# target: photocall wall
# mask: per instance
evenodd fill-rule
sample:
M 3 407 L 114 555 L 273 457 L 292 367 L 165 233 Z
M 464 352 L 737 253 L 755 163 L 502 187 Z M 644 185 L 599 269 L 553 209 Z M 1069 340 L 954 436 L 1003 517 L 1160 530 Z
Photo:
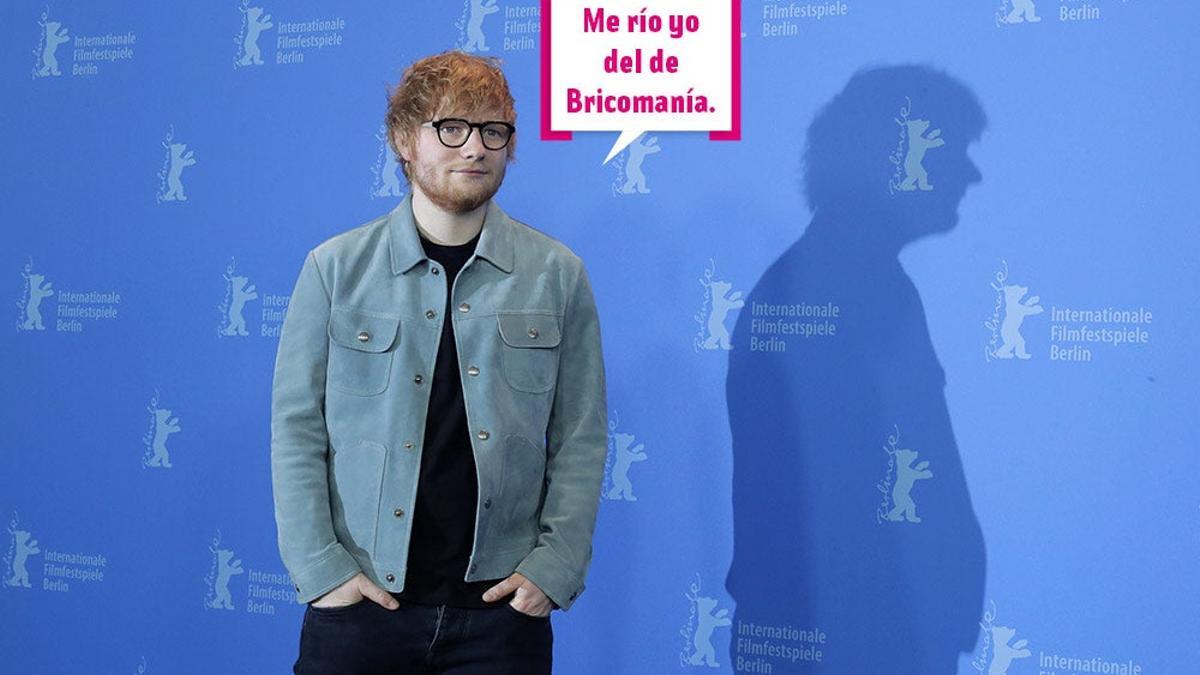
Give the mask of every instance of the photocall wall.
M 287 673 L 296 656 L 303 609 L 277 553 L 269 470 L 269 391 L 280 330 L 305 253 L 321 241 L 394 209 L 409 189 L 384 138 L 385 95 L 412 60 L 451 48 L 500 58 L 518 104 L 516 158 L 496 199 L 508 213 L 567 243 L 586 262 L 600 309 L 608 380 L 610 444 L 587 591 L 571 611 L 554 613 L 556 671 L 567 673 L 1123 674 L 1196 672 L 1200 589 L 1200 462 L 1196 450 L 1200 259 L 1194 194 L 1200 181 L 1195 3 L 1136 0 L 741 1 L 741 140 L 716 142 L 703 132 L 647 131 L 606 164 L 617 130 L 540 140 L 540 4 L 537 0 L 137 2 L 11 2 L 0 9 L 1 276 L 11 324 L 0 344 L 5 382 L 0 490 L 0 645 L 7 673 Z

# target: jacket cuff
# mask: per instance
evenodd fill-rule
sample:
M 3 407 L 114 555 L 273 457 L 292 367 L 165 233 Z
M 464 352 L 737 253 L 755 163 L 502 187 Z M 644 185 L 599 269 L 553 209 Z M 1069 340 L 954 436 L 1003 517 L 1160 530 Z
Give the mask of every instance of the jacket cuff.
M 576 599 L 583 591 L 585 587 L 582 581 L 554 552 L 550 547 L 544 545 L 534 548 L 518 566 L 515 571 L 526 577 L 542 590 L 553 603 L 563 610 L 569 609 Z
M 349 580 L 360 572 L 361 568 L 342 544 L 335 542 L 323 552 L 316 562 L 303 570 L 291 574 L 297 595 L 298 602 L 305 604 L 318 598 Z

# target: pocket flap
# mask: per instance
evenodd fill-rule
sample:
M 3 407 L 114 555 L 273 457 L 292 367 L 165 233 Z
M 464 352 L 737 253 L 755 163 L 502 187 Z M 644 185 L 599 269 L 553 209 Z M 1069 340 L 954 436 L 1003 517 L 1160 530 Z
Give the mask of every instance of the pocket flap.
M 500 335 L 504 342 L 511 347 L 524 348 L 552 348 L 558 346 L 561 336 L 557 317 L 553 315 L 512 312 L 499 312 L 497 315 Z
M 329 338 L 336 344 L 355 350 L 367 352 L 384 352 L 391 348 L 397 338 L 400 321 L 399 316 L 351 308 L 334 307 L 331 312 L 328 329 Z

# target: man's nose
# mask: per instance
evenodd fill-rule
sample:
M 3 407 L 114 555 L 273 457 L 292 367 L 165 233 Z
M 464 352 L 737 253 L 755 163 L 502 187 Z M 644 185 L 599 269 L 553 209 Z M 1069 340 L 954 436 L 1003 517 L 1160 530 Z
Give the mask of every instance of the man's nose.
M 478 129 L 473 129 L 465 144 L 460 147 L 460 153 L 465 158 L 470 158 L 481 157 L 487 152 L 487 148 L 482 144 L 482 130 Z

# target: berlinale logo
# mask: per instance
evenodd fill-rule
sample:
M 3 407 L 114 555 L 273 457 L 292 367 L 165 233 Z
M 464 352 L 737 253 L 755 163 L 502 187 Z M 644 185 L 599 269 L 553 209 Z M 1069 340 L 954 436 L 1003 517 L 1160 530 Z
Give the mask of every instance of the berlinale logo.
M 161 144 L 165 151 L 165 157 L 163 165 L 158 174 L 159 180 L 159 187 L 156 197 L 157 203 L 187 201 L 181 177 L 184 169 L 197 164 L 193 151 L 189 150 L 187 145 L 176 141 L 174 128 L 172 125 Z
M 709 264 L 699 282 L 705 288 L 704 299 L 701 309 L 693 318 L 700 326 L 694 341 L 694 349 L 698 352 L 702 350 L 732 350 L 731 336 L 727 324 L 730 313 L 744 305 L 741 291 L 732 291 L 732 285 L 729 281 L 715 279 L 715 262 L 710 259 Z
M 990 286 L 996 294 L 992 315 L 984 324 L 991 334 L 985 352 L 985 361 L 1015 359 L 1028 360 L 1031 356 L 1027 349 L 1025 339 L 1021 332 L 1022 326 L 1027 317 L 1043 313 L 1044 309 L 1039 303 L 1041 299 L 1036 295 L 1026 298 L 1028 287 L 1009 282 L 1009 269 L 1006 260 L 1001 260 L 1001 270 L 996 272 Z
M 62 75 L 57 56 L 57 50 L 61 45 L 71 40 L 68 29 L 62 26 L 61 22 L 49 20 L 49 9 L 47 7 L 39 19 L 38 25 L 41 30 L 38 44 L 34 51 L 35 63 L 32 74 L 34 79 L 48 77 L 57 77 Z
M 264 31 L 273 27 L 270 14 L 265 13 L 263 7 L 255 7 L 249 6 L 249 0 L 242 0 L 239 11 L 243 16 L 243 21 L 235 42 L 237 49 L 233 65 L 234 69 L 243 67 L 264 65 L 262 54 L 259 44 L 259 38 Z

